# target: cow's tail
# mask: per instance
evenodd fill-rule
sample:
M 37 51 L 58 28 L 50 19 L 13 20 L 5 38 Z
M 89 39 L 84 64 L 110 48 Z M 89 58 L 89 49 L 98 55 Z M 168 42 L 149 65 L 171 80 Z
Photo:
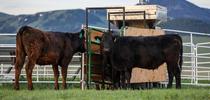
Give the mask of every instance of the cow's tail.
M 180 51 L 179 60 L 179 64 L 180 70 L 182 70 L 183 58 L 183 42 L 181 37 L 179 35 L 180 45 Z
M 26 26 L 22 26 L 24 27 L 21 27 L 17 33 L 16 38 L 16 62 L 15 63 L 19 65 L 17 66 L 20 66 L 24 64 L 26 54 L 22 39 L 22 38 L 24 31 L 28 30 L 26 29 L 30 27 Z
M 22 39 L 23 34 L 28 27 L 26 26 L 22 27 L 21 27 L 17 33 L 16 38 L 16 54 L 15 69 L 15 81 L 14 88 L 17 90 L 19 90 L 19 77 L 21 73 L 21 68 L 22 70 L 25 61 L 26 53 L 24 47 L 24 45 Z

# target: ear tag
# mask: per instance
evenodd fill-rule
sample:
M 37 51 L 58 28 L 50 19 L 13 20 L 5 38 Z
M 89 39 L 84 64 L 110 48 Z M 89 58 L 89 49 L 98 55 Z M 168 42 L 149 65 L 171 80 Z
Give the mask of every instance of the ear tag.
M 96 43 L 100 43 L 101 42 L 100 39 L 97 38 L 96 41 Z
M 79 38 L 82 38 L 83 34 L 82 36 L 82 33 L 80 33 Z

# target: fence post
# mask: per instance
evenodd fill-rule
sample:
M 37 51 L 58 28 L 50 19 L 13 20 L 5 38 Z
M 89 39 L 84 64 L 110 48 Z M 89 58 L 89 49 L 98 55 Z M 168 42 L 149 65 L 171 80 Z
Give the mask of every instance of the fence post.
M 84 76 L 84 53 L 82 53 L 81 58 L 81 89 L 84 90 L 84 81 L 85 83 Z
M 36 72 L 37 76 L 36 74 L 37 78 L 37 82 L 39 82 L 39 71 L 38 73 L 39 69 L 37 65 L 36 68 L 37 66 L 37 74 Z
M 46 79 L 46 66 L 44 66 L 44 70 L 43 75 L 44 73 L 44 79 Z
M 191 55 L 191 67 L 192 65 L 191 71 L 192 69 L 191 76 L 192 74 L 191 83 L 192 85 L 195 81 L 195 68 L 196 64 L 194 63 L 196 63 L 195 58 L 195 54 L 196 56 L 195 51 L 195 46 L 193 42 L 193 35 L 194 34 L 190 33 L 190 41 L 191 49 L 190 49 L 192 54 Z
M 197 73 L 198 69 L 198 62 L 197 64 L 198 60 L 198 45 L 196 43 L 195 50 L 195 85 L 199 84 L 198 83 L 198 71 Z
M 1 64 L 1 75 L 3 75 L 3 64 Z

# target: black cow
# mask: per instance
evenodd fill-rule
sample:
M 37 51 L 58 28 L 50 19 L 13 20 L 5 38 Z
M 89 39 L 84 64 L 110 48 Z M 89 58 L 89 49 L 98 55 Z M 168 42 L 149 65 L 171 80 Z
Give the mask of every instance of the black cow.
M 16 39 L 16 53 L 15 74 L 15 84 L 14 88 L 19 90 L 19 77 L 25 61 L 26 55 L 28 59 L 25 67 L 26 71 L 27 78 L 28 84 L 28 89 L 31 90 L 33 89 L 32 80 L 32 72 L 35 65 L 36 64 L 43 65 L 47 65 L 51 64 L 53 68 L 55 81 L 55 89 L 59 89 L 58 83 L 58 79 L 59 75 L 58 66 L 61 66 L 63 84 L 62 85 L 65 90 L 67 88 L 66 83 L 67 71 L 68 65 L 70 62 L 73 56 L 76 52 L 85 52 L 85 45 L 84 30 L 80 30 L 82 31 L 77 33 L 72 33 L 52 32 L 47 32 L 27 26 L 23 26 L 25 27 L 20 28 L 17 34 Z
M 113 38 L 116 38 L 111 36 L 111 35 L 102 35 L 102 37 L 97 37 L 99 36 L 95 37 L 96 41 L 97 39 L 101 40 L 100 49 L 100 53 L 102 56 L 102 76 L 101 74 L 102 78 L 102 87 L 103 89 L 105 88 L 104 84 L 105 86 L 105 81 L 106 79 L 110 81 L 113 80 L 112 77 L 112 70 L 110 58 L 110 50 L 113 46 Z M 103 34 L 107 34 L 109 33 L 105 33 Z
M 147 36 L 145 37 L 141 36 L 135 37 L 131 36 L 127 36 L 115 38 L 114 39 L 111 33 L 107 33 L 102 36 L 102 40 L 101 45 L 103 45 L 102 51 L 105 51 L 110 53 L 106 53 L 106 57 L 109 57 L 112 68 L 113 68 L 112 73 L 112 78 L 115 89 L 116 88 L 117 88 L 120 80 L 123 84 L 123 88 L 125 85 L 125 80 L 129 85 L 130 81 L 132 68 L 137 67 L 154 70 L 158 68 L 159 66 L 165 62 L 167 63 L 167 68 L 168 72 L 169 82 L 167 86 L 169 88 L 173 87 L 172 86 L 173 77 L 175 76 L 176 80 L 176 88 L 181 88 L 181 73 L 182 59 L 183 49 L 182 44 L 182 40 L 180 36 L 175 34 L 171 34 L 156 36 Z M 119 71 L 121 75 L 119 77 Z

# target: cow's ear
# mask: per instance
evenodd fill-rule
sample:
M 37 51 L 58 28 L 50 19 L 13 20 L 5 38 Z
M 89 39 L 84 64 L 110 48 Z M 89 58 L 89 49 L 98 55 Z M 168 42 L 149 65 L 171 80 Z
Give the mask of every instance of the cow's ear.
M 84 29 L 81 29 L 80 33 L 79 34 L 80 39 L 81 38 L 84 37 L 84 33 L 85 33 Z
M 80 33 L 84 35 L 85 31 L 84 29 L 81 29 Z

